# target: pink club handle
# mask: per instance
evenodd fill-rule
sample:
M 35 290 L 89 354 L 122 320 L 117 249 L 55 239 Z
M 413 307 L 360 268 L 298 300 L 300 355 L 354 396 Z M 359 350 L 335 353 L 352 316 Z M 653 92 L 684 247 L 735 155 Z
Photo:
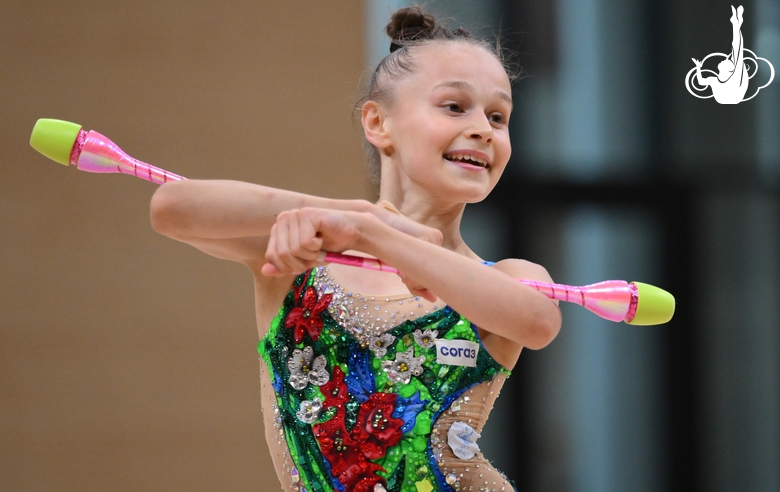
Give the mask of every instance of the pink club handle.
M 360 257 L 338 253 L 327 252 L 323 251 L 320 255 L 320 261 L 340 264 L 391 273 L 399 274 L 400 272 L 396 269 L 384 263 L 377 259 Z
M 620 280 L 609 280 L 584 286 L 572 286 L 518 279 L 521 283 L 535 288 L 551 299 L 576 303 L 595 313 L 602 318 L 617 322 L 624 321 L 629 322 L 634 319 L 638 303 L 638 292 L 635 284 Z

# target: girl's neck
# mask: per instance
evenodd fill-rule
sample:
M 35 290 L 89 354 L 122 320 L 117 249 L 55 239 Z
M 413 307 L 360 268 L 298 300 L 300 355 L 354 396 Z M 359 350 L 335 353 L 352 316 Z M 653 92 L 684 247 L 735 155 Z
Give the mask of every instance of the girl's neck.
M 473 253 L 463 240 L 460 231 L 460 226 L 465 204 L 461 203 L 453 204 L 444 204 L 429 197 L 422 197 L 409 193 L 392 193 L 381 189 L 379 200 L 390 204 L 401 214 L 417 222 L 439 230 L 443 236 L 442 247 L 471 258 L 479 259 L 477 255 Z

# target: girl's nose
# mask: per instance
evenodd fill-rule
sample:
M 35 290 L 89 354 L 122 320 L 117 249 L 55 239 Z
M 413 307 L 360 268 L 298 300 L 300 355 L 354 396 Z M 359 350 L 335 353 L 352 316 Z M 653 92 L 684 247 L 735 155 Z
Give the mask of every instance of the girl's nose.
M 486 135 L 482 133 L 473 133 L 470 135 L 472 139 L 481 140 L 483 139 L 488 143 L 492 142 L 492 137 Z
M 491 143 L 493 135 L 493 129 L 490 123 L 486 117 L 481 117 L 472 127 L 468 129 L 469 137 L 478 140 L 483 140 L 487 143 Z
M 483 140 L 487 143 L 493 143 L 493 129 L 489 127 L 488 128 L 482 129 L 477 130 L 471 129 L 469 136 L 475 140 Z

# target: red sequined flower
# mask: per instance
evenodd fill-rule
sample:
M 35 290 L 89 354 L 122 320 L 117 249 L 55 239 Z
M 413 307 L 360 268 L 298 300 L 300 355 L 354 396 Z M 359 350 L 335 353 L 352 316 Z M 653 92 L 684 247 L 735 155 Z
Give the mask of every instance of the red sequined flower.
M 402 437 L 403 419 L 392 418 L 397 398 L 397 394 L 373 393 L 359 408 L 356 422 L 351 431 L 347 431 L 345 422 L 346 410 L 345 405 L 349 400 L 348 388 L 345 382 L 345 374 L 339 366 L 334 366 L 332 379 L 320 387 L 321 391 L 325 398 L 324 407 L 336 407 L 336 414 L 329 421 L 313 425 L 313 431 L 322 452 L 330 464 L 332 475 L 344 485 L 346 492 L 373 492 L 375 485 L 379 483 L 386 485 L 385 479 L 375 473 L 384 470 L 381 466 L 371 461 L 384 457 L 388 448 L 398 444 Z
M 320 389 L 325 398 L 323 405 L 324 408 L 332 407 L 336 407 L 339 411 L 343 410 L 343 404 L 349 401 L 348 387 L 345 383 L 345 375 L 342 368 L 335 364 L 331 380 L 321 386 Z
M 360 406 L 356 423 L 351 432 L 353 439 L 360 443 L 360 448 L 364 455 L 369 459 L 375 460 L 385 456 L 387 449 L 397 444 L 402 437 L 401 427 L 405 424 L 402 419 L 392 417 L 395 407 L 397 394 L 374 393 Z
M 303 339 L 304 329 L 309 335 L 314 342 L 318 340 L 323 327 L 323 322 L 321 318 L 321 314 L 328 306 L 332 298 L 332 294 L 324 294 L 318 300 L 316 289 L 312 286 L 306 286 L 306 278 L 300 285 L 294 289 L 294 308 L 288 313 L 284 322 L 284 327 L 293 329 L 293 338 L 295 343 L 301 343 Z M 303 289 L 303 296 L 299 295 Z
M 385 484 L 385 480 L 376 474 L 377 471 L 385 471 L 381 466 L 367 460 L 361 448 L 361 444 L 352 438 L 345 425 L 345 406 L 339 405 L 335 416 L 326 422 L 313 425 L 314 434 L 320 446 L 322 453 L 329 462 L 331 469 L 331 474 L 345 486 L 346 492 L 373 491 L 373 485 L 380 482 Z

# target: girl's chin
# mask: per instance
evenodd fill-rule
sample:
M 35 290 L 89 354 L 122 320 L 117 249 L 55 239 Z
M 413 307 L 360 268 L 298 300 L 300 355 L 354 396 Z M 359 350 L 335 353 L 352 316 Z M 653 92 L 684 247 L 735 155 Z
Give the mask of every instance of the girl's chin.
M 451 201 L 466 203 L 476 203 L 485 199 L 494 188 L 486 183 L 466 182 L 461 181 L 452 182 L 447 186 L 442 186 L 441 191 L 441 196 Z

